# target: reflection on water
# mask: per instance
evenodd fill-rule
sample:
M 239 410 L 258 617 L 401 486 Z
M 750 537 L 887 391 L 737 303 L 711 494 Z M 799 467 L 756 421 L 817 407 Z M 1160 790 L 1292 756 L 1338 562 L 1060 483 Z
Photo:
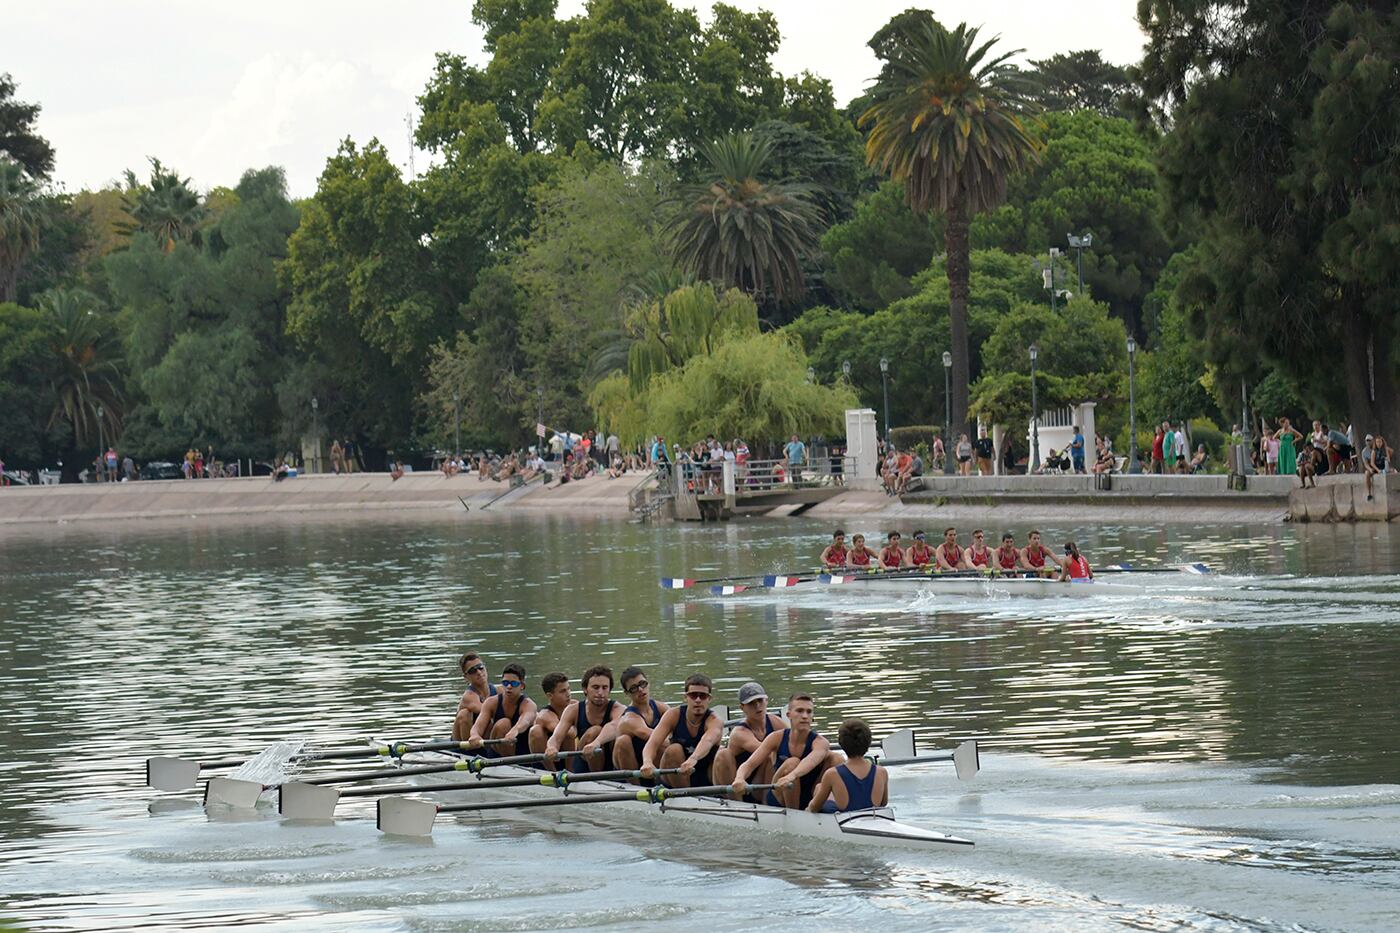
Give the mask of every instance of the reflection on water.
M 0 541 L 0 750 L 0 857 L 16 880 L 10 913 L 95 929 L 143 921 L 185 928 L 278 919 L 303 927 L 525 929 L 648 923 L 743 928 L 756 902 L 774 929 L 832 923 L 1085 929 L 1092 926 L 1266 928 L 1274 922 L 1363 929 L 1396 904 L 1396 844 L 1380 828 L 1397 817 L 1400 722 L 1400 566 L 1388 526 L 1043 528 L 1051 542 L 1072 534 L 1095 564 L 1209 562 L 1220 576 L 1152 575 L 1134 592 L 1067 600 L 819 588 L 720 597 L 658 589 L 658 577 L 806 570 L 830 529 L 800 520 L 680 527 L 605 522 L 467 519 L 442 523 L 284 522 L 22 532 Z M 334 826 L 289 826 L 265 809 L 231 823 L 153 796 L 141 783 L 147 753 L 217 756 L 288 738 L 416 737 L 446 731 L 460 686 L 453 657 L 471 646 L 493 666 L 520 659 L 534 684 L 552 668 L 576 674 L 596 661 L 647 666 L 656 693 L 669 699 L 692 669 L 711 673 L 722 700 L 755 678 L 776 698 L 801 688 L 817 695 L 820 726 L 860 714 L 879 731 L 913 725 L 930 747 L 973 735 L 984 740 L 983 772 L 972 786 L 931 765 L 899 773 L 892 788 L 901 816 L 978 840 L 976 851 L 961 858 L 795 853 L 782 841 L 669 838 L 583 814 L 447 821 L 427 845 L 379 838 L 363 804 Z M 503 868 L 487 879 L 462 874 L 459 865 L 485 851 Z M 542 881 L 538 866 L 563 860 L 570 870 Z M 70 883 L 76 863 L 89 865 L 83 892 Z

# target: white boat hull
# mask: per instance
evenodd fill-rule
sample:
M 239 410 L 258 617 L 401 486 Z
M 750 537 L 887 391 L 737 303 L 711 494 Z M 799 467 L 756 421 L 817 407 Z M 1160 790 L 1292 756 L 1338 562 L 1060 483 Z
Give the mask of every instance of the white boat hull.
M 1003 578 L 989 579 L 966 577 L 961 578 L 915 577 L 884 579 L 876 577 L 859 579 L 845 584 L 812 584 L 806 587 L 824 586 L 830 590 L 846 593 L 872 592 L 914 594 L 926 593 L 971 596 L 1083 599 L 1106 595 L 1141 595 L 1146 591 L 1142 585 L 1098 580 L 1074 582 L 1039 578 Z

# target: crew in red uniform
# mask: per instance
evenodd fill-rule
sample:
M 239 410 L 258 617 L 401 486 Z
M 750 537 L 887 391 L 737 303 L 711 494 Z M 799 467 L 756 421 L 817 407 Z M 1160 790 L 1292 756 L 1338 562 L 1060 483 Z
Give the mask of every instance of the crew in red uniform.
M 864 535 L 858 533 L 853 536 L 852 546 L 847 555 L 847 566 L 851 568 L 869 570 L 879 557 L 873 551 L 866 547 Z
M 963 557 L 963 550 L 957 543 L 957 533 L 955 528 L 950 527 L 945 529 L 943 542 L 935 551 L 937 566 L 940 571 L 949 571 L 962 569 Z
M 1062 569 L 1063 563 L 1053 552 L 1043 546 L 1041 534 L 1038 530 L 1031 530 L 1028 536 L 1028 546 L 1022 550 L 1021 555 L 1023 568 L 1038 576 L 1052 576 L 1056 574 Z
M 989 570 L 991 566 L 992 552 L 985 544 L 985 536 L 983 530 L 977 529 L 972 532 L 972 543 L 964 552 L 964 569 L 984 572 Z
M 934 559 L 934 551 L 927 546 L 924 531 L 916 530 L 913 535 L 914 542 L 905 553 L 906 567 L 921 569 L 933 563 Z
M 1010 532 L 1006 532 L 1002 537 L 1001 545 L 995 552 L 994 566 L 999 574 L 1005 576 L 1015 576 L 1020 568 L 1020 552 L 1014 543 L 1014 535 Z
M 847 561 L 847 549 L 845 545 L 845 532 L 839 529 L 833 532 L 831 544 L 826 547 L 822 553 L 820 559 L 823 567 L 830 569 L 844 569 Z
M 1087 560 L 1079 551 L 1075 543 L 1071 541 L 1066 544 L 1064 549 L 1066 557 L 1062 564 L 1060 579 L 1075 582 L 1085 582 L 1094 580 L 1092 571 Z
M 898 531 L 890 531 L 887 537 L 887 545 L 880 553 L 880 564 L 886 569 L 897 569 L 903 566 L 905 553 L 900 544 L 901 536 Z

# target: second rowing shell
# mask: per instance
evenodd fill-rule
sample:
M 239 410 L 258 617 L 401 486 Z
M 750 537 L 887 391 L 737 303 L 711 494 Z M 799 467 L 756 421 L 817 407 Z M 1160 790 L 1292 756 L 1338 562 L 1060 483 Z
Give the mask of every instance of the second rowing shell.
M 987 596 L 1079 598 L 1108 595 L 1141 596 L 1148 590 L 1142 583 L 1095 580 L 1064 581 L 1040 578 L 1001 578 L 991 579 L 972 577 L 912 577 L 883 579 L 875 577 L 858 579 L 842 584 L 801 583 L 795 589 L 810 590 L 821 587 L 846 593 L 861 593 L 871 591 L 886 593 L 917 594 L 922 593 L 979 596 Z

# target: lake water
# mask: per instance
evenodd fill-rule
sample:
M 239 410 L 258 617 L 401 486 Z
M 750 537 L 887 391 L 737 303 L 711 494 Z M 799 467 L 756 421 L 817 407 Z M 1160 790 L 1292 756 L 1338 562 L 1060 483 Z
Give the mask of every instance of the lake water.
M 1094 563 L 1207 561 L 1220 576 L 1153 575 L 1139 594 L 1043 600 L 860 592 L 859 586 L 722 598 L 659 589 L 657 578 L 809 568 L 830 527 L 801 520 L 682 526 L 464 516 L 460 521 L 272 521 L 7 531 L 0 544 L 0 914 L 31 928 L 212 928 L 258 924 L 309 930 L 751 929 L 1272 930 L 1393 930 L 1400 926 L 1400 542 L 1388 526 L 1045 528 L 1051 542 L 1073 534 Z M 594 662 L 646 665 L 656 694 L 672 700 L 692 669 L 711 673 L 721 700 L 755 678 L 776 698 L 801 688 L 816 694 L 821 729 L 858 714 L 881 732 L 912 725 L 930 750 L 973 736 L 983 741 L 981 774 L 960 784 L 946 764 L 896 770 L 890 796 L 902 820 L 974 839 L 977 847 L 947 852 L 847 851 L 748 836 L 693 836 L 647 823 L 614 826 L 585 808 L 441 820 L 428 842 L 379 835 L 368 804 L 342 805 L 335 825 L 288 825 L 271 809 L 206 813 L 193 794 L 161 794 L 142 784 L 148 754 L 247 754 L 281 738 L 411 738 L 446 732 L 461 689 L 454 657 L 475 647 L 497 673 L 506 660 L 523 660 L 533 689 L 549 669 L 577 674 Z

